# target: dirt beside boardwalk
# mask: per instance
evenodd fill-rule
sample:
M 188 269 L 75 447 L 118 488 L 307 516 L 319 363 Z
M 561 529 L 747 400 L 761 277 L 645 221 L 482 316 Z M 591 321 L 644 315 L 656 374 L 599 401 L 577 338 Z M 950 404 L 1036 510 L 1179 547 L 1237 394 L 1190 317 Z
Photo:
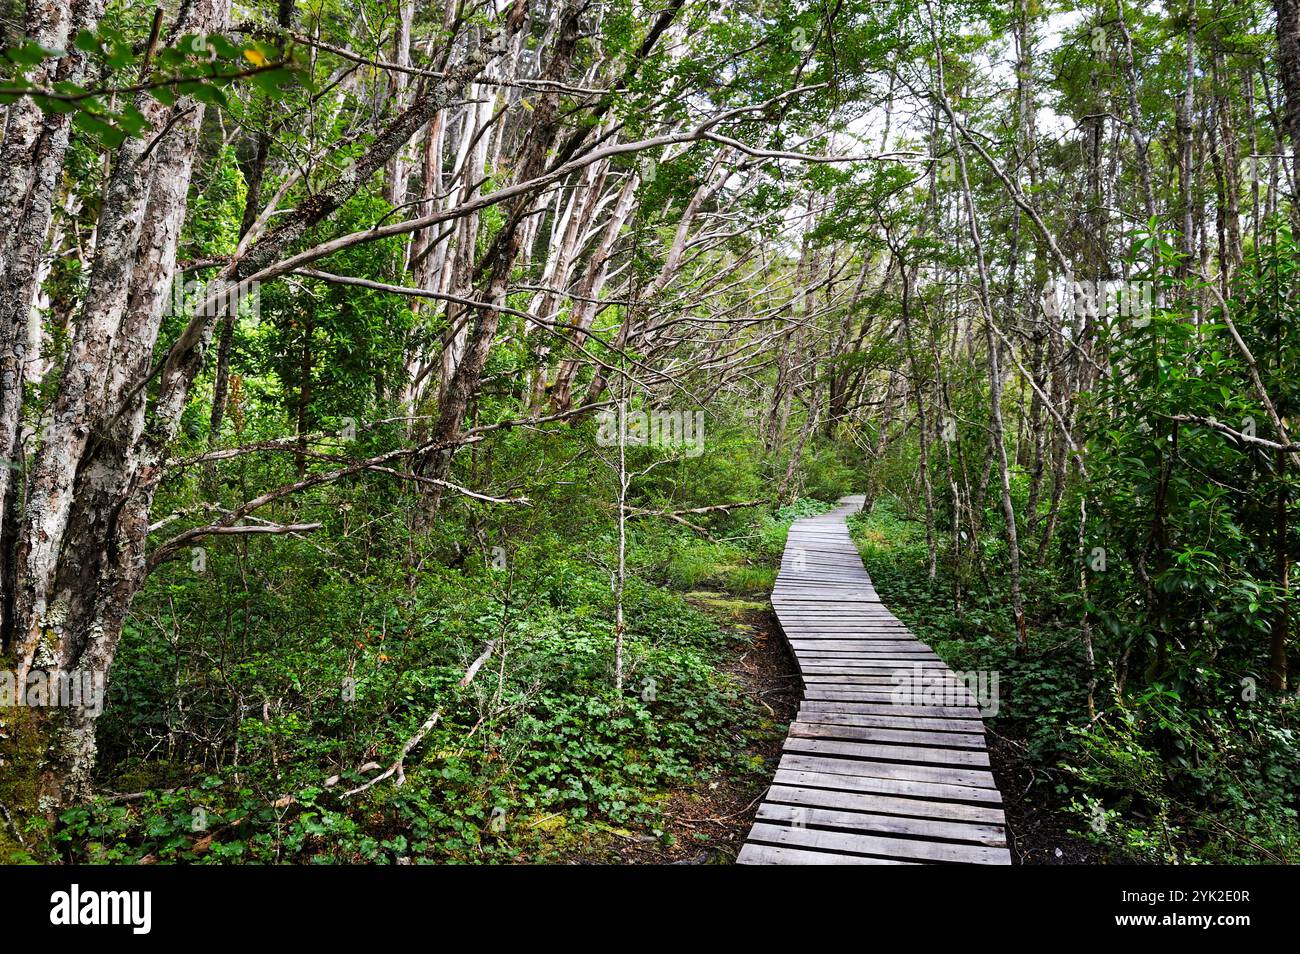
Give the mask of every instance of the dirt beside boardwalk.
M 1030 761 L 1021 740 L 989 730 L 986 734 L 992 770 L 1003 800 L 1008 832 L 1008 843 L 1014 864 L 1033 865 L 1104 864 L 1116 862 L 1077 832 L 1082 823 L 1079 817 L 1062 810 L 1056 790 L 1058 770 L 1045 768 Z

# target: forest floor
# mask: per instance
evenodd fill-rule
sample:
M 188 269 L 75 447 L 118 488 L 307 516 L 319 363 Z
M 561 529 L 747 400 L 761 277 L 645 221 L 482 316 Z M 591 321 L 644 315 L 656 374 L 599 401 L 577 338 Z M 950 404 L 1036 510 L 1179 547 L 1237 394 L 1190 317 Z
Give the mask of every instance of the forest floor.
M 749 602 L 716 593 L 688 593 L 689 602 L 717 618 L 720 626 L 734 630 L 739 636 L 717 668 L 735 678 L 745 697 L 771 714 L 770 724 L 747 740 L 744 755 L 759 771 L 735 774 L 704 784 L 665 792 L 660 803 L 664 826 L 664 838 L 620 832 L 586 844 L 564 860 L 572 864 L 605 863 L 640 864 L 729 864 L 734 861 L 752 825 L 754 816 L 776 769 L 789 723 L 794 719 L 802 692 L 795 663 L 785 644 L 778 621 L 766 602 Z
M 1080 823 L 1078 817 L 1067 812 L 1059 803 L 1053 770 L 1048 770 L 1028 757 L 1023 741 L 988 729 L 987 738 L 992 770 L 1002 796 L 1013 863 L 1030 865 L 1093 864 L 1113 863 L 1113 859 L 1077 833 Z

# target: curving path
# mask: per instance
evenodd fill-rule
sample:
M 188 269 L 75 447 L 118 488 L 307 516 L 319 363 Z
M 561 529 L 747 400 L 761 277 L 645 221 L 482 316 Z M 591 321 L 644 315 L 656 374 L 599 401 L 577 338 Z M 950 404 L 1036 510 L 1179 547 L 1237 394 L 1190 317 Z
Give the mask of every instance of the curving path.
M 975 698 L 938 657 L 882 605 L 849 534 L 844 518 L 862 507 L 863 496 L 846 497 L 835 511 L 793 522 L 771 601 L 801 670 L 805 697 L 788 735 L 776 775 L 736 862 L 743 864 L 895 864 L 940 863 L 1010 864 L 1000 794 L 990 771 L 983 726 Z M 899 698 L 899 682 L 917 690 L 917 698 Z

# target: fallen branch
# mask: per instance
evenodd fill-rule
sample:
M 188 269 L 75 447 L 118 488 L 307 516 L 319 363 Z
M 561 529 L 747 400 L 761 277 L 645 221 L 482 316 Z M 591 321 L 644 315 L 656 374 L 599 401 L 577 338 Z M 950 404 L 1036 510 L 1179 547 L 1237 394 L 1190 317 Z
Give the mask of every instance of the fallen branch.
M 496 640 L 490 640 L 485 646 L 483 651 L 478 658 L 473 661 L 463 677 L 458 683 L 458 687 L 463 688 L 467 687 L 473 679 L 479 670 L 491 656 L 495 649 L 496 644 Z
M 663 516 L 670 520 L 688 528 L 700 534 L 712 543 L 718 543 L 717 539 L 705 528 L 697 524 L 692 523 L 684 518 L 674 514 L 663 514 Z
M 361 793 L 392 776 L 396 775 L 396 783 L 399 787 L 405 783 L 404 760 L 409 754 L 427 735 L 440 719 L 442 712 L 440 707 L 428 717 L 415 734 L 406 740 L 393 763 L 383 772 L 361 785 L 342 794 L 345 798 Z M 456 685 L 460 688 L 467 687 L 495 650 L 497 640 L 491 640 L 486 644 L 482 653 L 471 663 L 463 677 Z
M 670 511 L 657 511 L 640 509 L 627 505 L 623 505 L 629 517 L 653 516 L 670 518 L 719 512 L 728 512 L 734 509 L 746 508 L 767 504 L 768 500 L 755 500 L 751 501 L 714 505 Z
M 318 522 L 299 524 L 235 525 L 228 526 L 222 525 L 214 525 L 198 528 L 187 535 L 190 541 L 208 536 L 262 534 L 279 535 L 313 531 L 320 528 L 322 524 Z
M 1280 441 L 1281 449 L 1291 444 L 1289 431 L 1276 406 L 1263 384 L 1258 364 L 1251 350 L 1241 335 L 1232 317 L 1230 306 L 1215 284 L 1202 275 L 1197 273 L 1218 302 L 1221 311 L 1220 316 L 1228 329 L 1245 363 L 1256 395 L 1265 409 Z M 1294 465 L 1300 468 L 1300 459 L 1295 450 L 1285 450 Z
M 444 480 L 411 473 L 380 465 L 375 465 L 366 469 L 374 472 L 385 473 L 398 478 L 451 490 L 455 492 L 479 501 L 498 504 L 511 504 L 528 505 L 532 503 L 528 497 L 496 497 L 476 492 L 457 484 Z
M 718 542 L 707 529 L 686 519 L 684 515 L 693 515 L 717 512 L 728 512 L 735 509 L 757 506 L 767 503 L 764 499 L 737 503 L 715 505 L 671 511 L 657 511 L 640 509 L 624 504 L 623 509 L 629 518 L 646 517 L 661 517 L 672 521 L 700 534 L 713 544 Z

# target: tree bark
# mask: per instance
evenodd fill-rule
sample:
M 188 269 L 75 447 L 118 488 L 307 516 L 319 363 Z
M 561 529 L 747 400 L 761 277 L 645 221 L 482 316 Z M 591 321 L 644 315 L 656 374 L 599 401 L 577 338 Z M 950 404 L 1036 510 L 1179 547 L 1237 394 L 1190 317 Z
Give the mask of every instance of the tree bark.
M 29 98 L 23 97 L 8 107 L 0 156 L 0 274 L 0 652 L 8 649 L 15 639 L 16 550 L 19 534 L 18 508 L 23 467 L 22 426 L 23 395 L 28 361 L 34 357 L 27 354 L 28 324 L 33 309 L 41 263 L 52 219 L 54 199 L 70 136 L 72 115 L 43 111 Z M 37 87 L 63 82 L 82 83 L 86 68 L 86 55 L 72 43 L 80 30 L 95 30 L 103 13 L 104 0 L 79 0 L 70 4 L 56 0 L 32 0 L 27 4 L 25 38 L 49 47 L 68 51 L 64 57 L 44 61 L 27 77 Z

